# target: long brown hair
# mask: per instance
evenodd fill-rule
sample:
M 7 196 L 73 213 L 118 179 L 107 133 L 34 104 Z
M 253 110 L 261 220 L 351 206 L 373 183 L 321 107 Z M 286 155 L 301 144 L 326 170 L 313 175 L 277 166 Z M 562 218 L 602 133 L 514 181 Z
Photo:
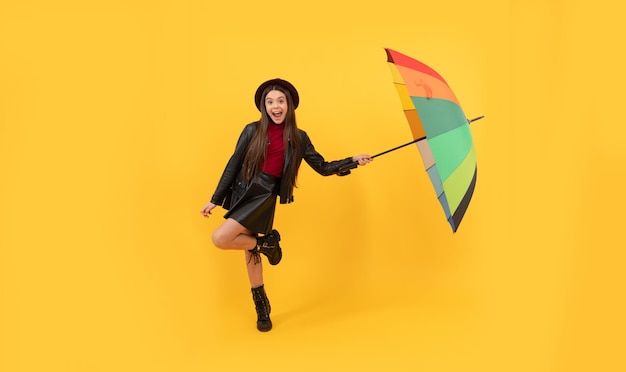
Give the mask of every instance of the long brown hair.
M 268 137 L 267 133 L 269 124 L 273 122 L 266 110 L 265 105 L 265 97 L 270 91 L 275 90 L 282 92 L 287 99 L 288 107 L 285 118 L 283 123 L 284 127 L 283 137 L 285 152 L 289 148 L 291 152 L 292 156 L 298 156 L 300 149 L 300 140 L 297 126 L 293 99 L 288 90 L 279 85 L 270 85 L 263 92 L 260 107 L 261 117 L 258 123 L 256 132 L 250 142 L 243 163 L 243 175 L 245 180 L 249 181 L 257 176 L 265 159 Z M 288 177 L 289 184 L 292 188 L 296 186 L 297 175 L 299 166 L 299 162 L 295 161 L 289 161 L 289 168 L 285 170 L 283 177 Z

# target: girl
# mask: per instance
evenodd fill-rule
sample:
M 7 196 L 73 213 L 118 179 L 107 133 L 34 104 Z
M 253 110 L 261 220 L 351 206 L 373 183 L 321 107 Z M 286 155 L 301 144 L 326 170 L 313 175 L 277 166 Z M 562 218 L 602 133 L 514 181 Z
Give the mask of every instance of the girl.
M 272 329 L 270 317 L 271 306 L 264 289 L 261 258 L 260 254 L 265 255 L 272 266 L 278 264 L 283 256 L 279 243 L 281 235 L 273 227 L 277 196 L 282 204 L 294 202 L 293 192 L 302 158 L 317 172 L 324 176 L 335 174 L 342 175 L 349 174 L 349 170 L 373 161 L 369 155 L 363 154 L 336 161 L 327 162 L 315 149 L 307 134 L 297 127 L 295 113 L 299 103 L 299 96 L 295 87 L 287 81 L 280 79 L 273 79 L 260 84 L 255 95 L 255 103 L 261 114 L 260 120 L 246 125 L 241 134 L 232 156 L 228 162 L 211 200 L 201 210 L 202 215 L 207 218 L 218 204 L 229 211 L 224 215 L 225 221 L 213 232 L 212 239 L 215 246 L 222 249 L 243 250 L 257 315 L 257 329 L 263 332 Z

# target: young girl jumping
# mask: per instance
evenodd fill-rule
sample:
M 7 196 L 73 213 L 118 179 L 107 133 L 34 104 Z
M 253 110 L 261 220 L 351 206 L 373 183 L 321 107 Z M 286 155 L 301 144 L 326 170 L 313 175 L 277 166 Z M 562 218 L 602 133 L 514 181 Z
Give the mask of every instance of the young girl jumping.
M 303 159 L 318 173 L 324 176 L 336 174 L 343 175 L 348 174 L 350 169 L 373 161 L 369 155 L 363 154 L 335 161 L 327 162 L 315 149 L 306 132 L 297 128 L 295 111 L 299 103 L 299 96 L 295 87 L 286 80 L 273 79 L 260 84 L 255 95 L 256 106 L 261 113 L 260 120 L 246 125 L 241 133 L 233 154 L 228 162 L 211 199 L 201 210 L 202 215 L 207 218 L 218 204 L 229 211 L 224 215 L 225 221 L 212 233 L 212 241 L 217 248 L 244 251 L 249 279 L 257 315 L 257 330 L 264 332 L 272 329 L 270 317 L 271 307 L 264 288 L 261 254 L 265 255 L 272 266 L 278 264 L 282 257 L 279 232 L 273 228 L 274 217 L 277 197 L 282 205 L 294 201 L 293 193 L 299 168 Z

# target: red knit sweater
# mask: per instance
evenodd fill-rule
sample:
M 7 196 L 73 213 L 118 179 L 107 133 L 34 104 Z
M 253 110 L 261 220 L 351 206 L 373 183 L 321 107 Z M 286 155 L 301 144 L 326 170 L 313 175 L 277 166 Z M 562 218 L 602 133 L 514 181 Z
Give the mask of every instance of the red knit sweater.
M 283 137 L 284 125 L 278 124 L 270 123 L 268 127 L 268 144 L 266 150 L 266 158 L 261 167 L 262 171 L 277 177 L 281 177 L 284 163 L 284 146 Z

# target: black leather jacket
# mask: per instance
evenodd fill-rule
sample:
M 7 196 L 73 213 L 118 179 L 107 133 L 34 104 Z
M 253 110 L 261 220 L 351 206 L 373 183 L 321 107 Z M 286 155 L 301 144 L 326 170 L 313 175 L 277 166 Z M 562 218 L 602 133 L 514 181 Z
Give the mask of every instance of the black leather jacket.
M 243 160 L 248 146 L 257 128 L 258 122 L 254 122 L 247 125 L 243 130 L 236 145 L 235 151 L 228 162 L 216 189 L 211 199 L 212 204 L 228 207 L 224 205 L 224 201 L 231 191 L 231 187 L 234 183 L 242 167 Z M 341 160 L 327 162 L 315 149 L 308 136 L 305 131 L 299 129 L 301 149 L 300 154 L 291 154 L 292 150 L 288 147 L 285 150 L 285 159 L 283 169 L 283 173 L 285 173 L 289 162 L 297 162 L 299 166 L 303 158 L 316 172 L 324 176 L 337 174 L 347 167 L 354 163 L 351 157 Z M 293 192 L 293 188 L 288 183 L 287 177 L 282 177 L 281 182 L 279 195 L 281 204 L 286 204 L 294 201 Z

